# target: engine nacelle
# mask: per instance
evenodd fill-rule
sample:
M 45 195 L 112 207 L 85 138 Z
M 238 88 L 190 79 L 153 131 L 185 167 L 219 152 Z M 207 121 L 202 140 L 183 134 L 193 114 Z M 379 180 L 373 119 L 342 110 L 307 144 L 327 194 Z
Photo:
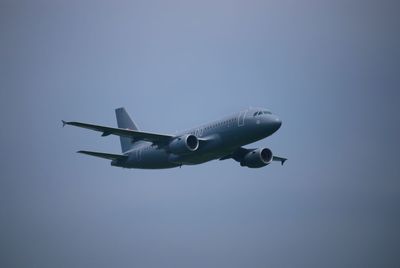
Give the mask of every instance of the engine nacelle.
M 260 148 L 252 151 L 251 151 L 245 155 L 243 159 L 240 163 L 241 166 L 246 166 L 250 168 L 259 168 L 267 165 L 271 163 L 273 158 L 273 154 L 271 150 L 267 148 Z
M 192 152 L 198 149 L 199 145 L 199 142 L 196 136 L 191 134 L 187 134 L 176 138 L 171 141 L 169 145 L 169 149 L 172 153 L 177 154 L 183 154 Z

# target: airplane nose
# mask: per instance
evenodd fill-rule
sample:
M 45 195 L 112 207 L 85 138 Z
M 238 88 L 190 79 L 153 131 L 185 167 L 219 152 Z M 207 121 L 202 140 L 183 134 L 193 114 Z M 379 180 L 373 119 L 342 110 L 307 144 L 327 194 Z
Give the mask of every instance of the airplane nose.
M 272 126 L 273 124 L 274 131 L 276 131 L 281 127 L 282 123 L 282 121 L 277 117 L 276 116 L 273 120 Z
M 273 115 L 268 115 L 270 116 L 266 116 L 264 122 L 263 126 L 265 127 L 265 131 L 269 133 L 269 135 L 270 135 L 275 132 L 281 127 L 282 123 L 282 121 L 277 116 Z

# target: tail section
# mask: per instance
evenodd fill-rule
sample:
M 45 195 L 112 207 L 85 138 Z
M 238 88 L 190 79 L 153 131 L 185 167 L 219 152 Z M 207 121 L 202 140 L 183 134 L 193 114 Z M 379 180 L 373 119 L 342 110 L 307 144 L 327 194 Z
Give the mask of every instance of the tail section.
M 138 130 L 138 128 L 134 122 L 132 120 L 126 111 L 125 108 L 121 107 L 122 108 L 115 109 L 116 116 L 118 128 L 128 129 L 133 130 Z M 125 152 L 132 148 L 135 142 L 135 140 L 131 138 L 125 137 L 120 137 L 120 140 L 122 152 Z

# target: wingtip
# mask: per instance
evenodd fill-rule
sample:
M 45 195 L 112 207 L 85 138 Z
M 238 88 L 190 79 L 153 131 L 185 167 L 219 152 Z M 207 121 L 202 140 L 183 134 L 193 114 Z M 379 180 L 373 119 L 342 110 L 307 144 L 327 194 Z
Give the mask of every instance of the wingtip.
M 64 127 L 65 126 L 67 122 L 63 120 L 61 120 L 62 122 L 62 127 Z
M 284 164 L 287 160 L 288 159 L 283 159 L 281 162 L 282 167 Z

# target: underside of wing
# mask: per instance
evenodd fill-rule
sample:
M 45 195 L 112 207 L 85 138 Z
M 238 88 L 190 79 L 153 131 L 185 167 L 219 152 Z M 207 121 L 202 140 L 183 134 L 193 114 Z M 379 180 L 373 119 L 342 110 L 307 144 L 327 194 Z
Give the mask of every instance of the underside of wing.
M 240 147 L 231 153 L 227 155 L 220 158 L 219 160 L 233 159 L 239 162 L 243 159 L 246 154 L 255 149 L 248 149 L 241 147 Z
M 123 137 L 127 137 L 132 138 L 136 140 L 141 140 L 156 143 L 166 143 L 170 141 L 173 137 L 173 136 L 161 134 L 146 132 L 139 131 L 127 129 L 117 128 L 98 125 L 84 123 L 78 122 L 70 122 L 62 121 L 63 125 L 70 125 L 88 129 L 100 132 L 102 132 L 102 136 L 114 135 Z
M 238 162 L 241 162 L 248 153 L 253 151 L 257 149 L 254 148 L 252 149 L 242 148 L 244 147 L 240 147 L 236 149 L 236 150 L 229 154 L 220 158 L 219 160 L 233 159 Z M 285 158 L 277 156 L 273 156 L 272 159 L 272 161 L 277 161 L 281 162 L 281 165 L 283 165 L 287 159 L 288 158 Z

